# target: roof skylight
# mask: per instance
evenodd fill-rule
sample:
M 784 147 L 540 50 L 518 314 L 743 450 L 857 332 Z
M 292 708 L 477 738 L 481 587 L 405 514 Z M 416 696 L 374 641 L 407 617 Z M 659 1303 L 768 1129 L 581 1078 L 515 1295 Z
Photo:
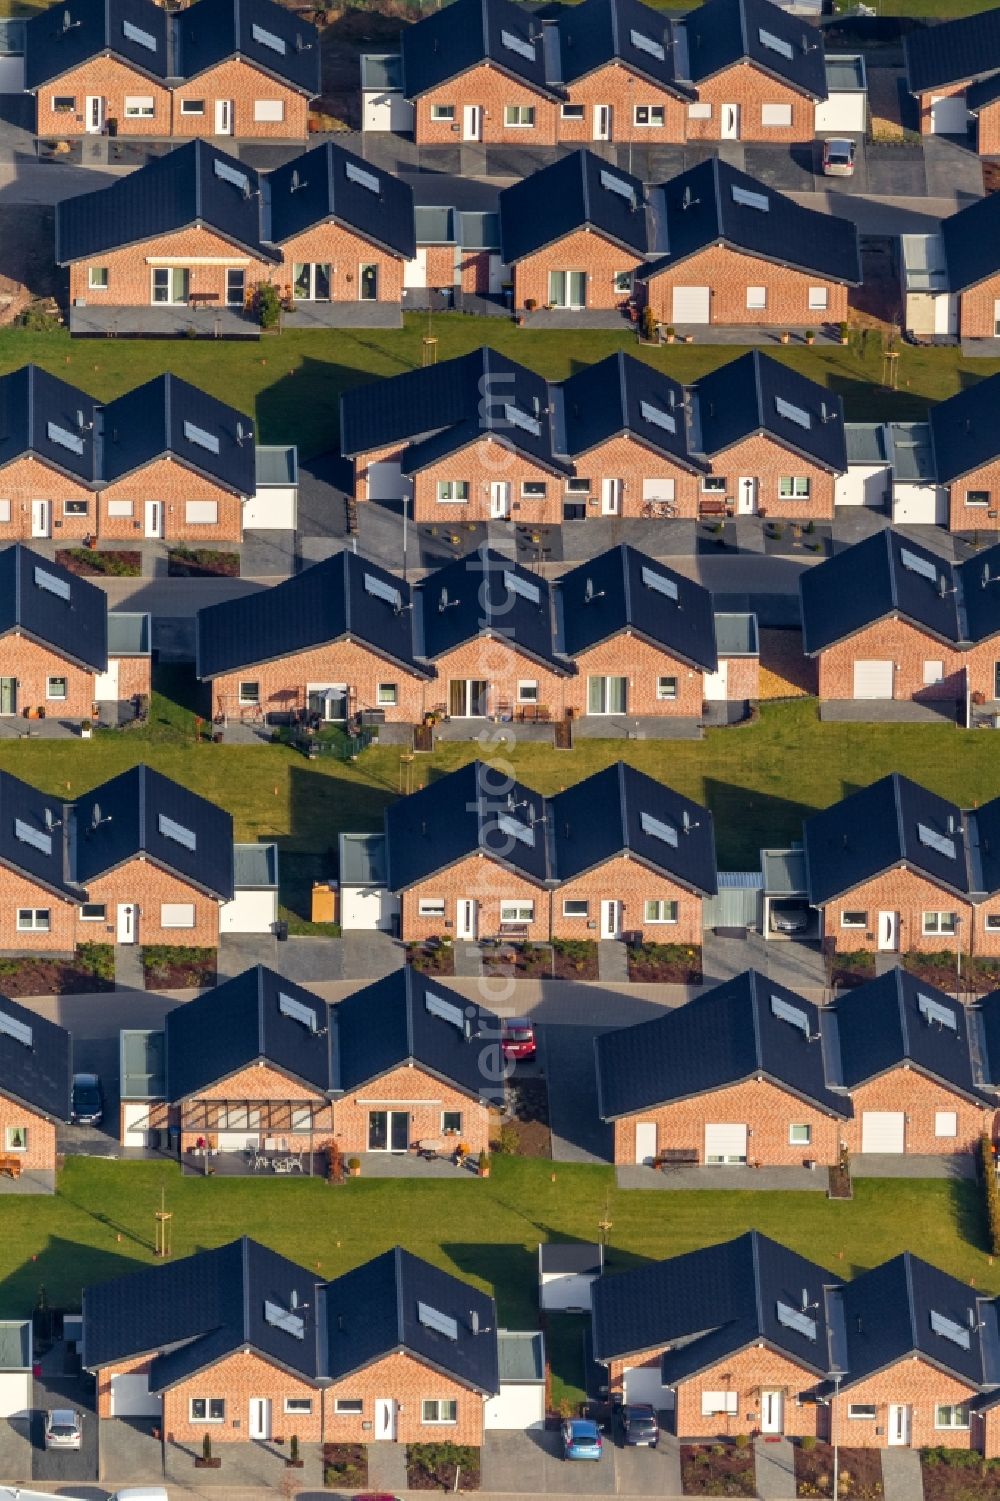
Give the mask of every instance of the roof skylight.
M 541 423 L 539 419 L 526 413 L 512 403 L 506 403 L 504 409 L 504 415 L 508 424 L 528 432 L 535 437 L 541 437 Z
M 775 400 L 775 408 L 778 415 L 791 422 L 807 430 L 811 428 L 811 418 L 809 413 L 803 408 L 776 395 Z
M 216 158 L 213 163 L 213 169 L 215 174 L 219 179 L 237 187 L 244 192 L 248 192 L 250 184 L 248 174 L 226 161 Z
M 287 45 L 284 39 L 258 24 L 254 23 L 251 28 L 253 40 L 265 47 L 281 55 L 285 55 L 287 51 Z
M 641 580 L 644 586 L 675 601 L 679 600 L 679 590 L 675 581 L 663 574 L 658 573 L 648 566 L 643 566 L 641 570 Z
M 183 423 L 183 435 L 186 440 L 215 454 L 220 454 L 220 440 L 218 436 L 199 426 L 185 419 Z
M 971 1333 L 970 1329 L 932 1309 L 930 1313 L 930 1323 L 932 1331 L 963 1349 L 969 1350 L 971 1345 Z
M 637 50 L 647 53 L 660 61 L 665 61 L 665 49 L 663 44 L 632 28 L 630 32 L 630 40 L 633 47 Z
M 71 597 L 71 586 L 68 581 L 40 567 L 34 567 L 34 582 L 36 587 L 44 591 L 48 592 L 65 601 L 69 601 Z
M 305 1026 L 311 1033 L 315 1034 L 319 1031 L 317 1014 L 312 1006 L 279 991 L 278 1002 L 279 1013 Z
M 15 819 L 14 830 L 16 839 L 34 848 L 47 855 L 52 855 L 52 836 L 51 832 L 39 829 L 21 819 Z
M 507 30 L 501 30 L 501 43 L 504 47 L 529 61 L 535 61 L 536 53 L 534 43 Z
M 127 20 L 122 21 L 122 33 L 125 38 L 147 50 L 155 53 L 157 49 L 157 40 L 153 34 Z
M 533 604 L 539 604 L 541 596 L 539 587 L 535 584 L 510 570 L 505 570 L 503 576 L 504 586 L 508 593 L 517 594 Z
M 933 1023 L 946 1027 L 957 1032 L 958 1028 L 957 1016 L 952 1009 L 933 998 L 922 994 L 918 994 L 918 1010 L 928 1024 Z
M 461 1006 L 427 991 L 425 995 L 425 1008 L 429 1014 L 436 1016 L 461 1030 L 465 1028 L 465 1013 Z
M 766 195 L 746 189 L 734 183 L 731 187 L 731 195 L 734 202 L 738 205 L 753 208 L 759 211 L 765 212 L 769 211 L 770 204 Z
M 162 837 L 173 841 L 192 851 L 196 849 L 197 841 L 195 832 L 176 822 L 164 814 L 160 814 L 157 821 L 158 830 Z
M 676 432 L 676 419 L 672 414 L 646 401 L 640 401 L 640 415 L 645 422 L 664 429 L 672 433 Z
M 31 1048 L 33 1044 L 33 1032 L 30 1026 L 0 1011 L 0 1033 L 10 1037 L 24 1046 Z
M 810 1024 L 808 1014 L 802 1009 L 792 1005 L 776 995 L 772 994 L 770 1001 L 771 1011 L 776 1018 L 785 1022 L 803 1032 L 808 1041 L 811 1035 Z
M 936 585 L 938 576 L 937 567 L 934 561 L 923 557 L 902 546 L 899 552 L 900 562 L 904 568 L 923 577 Z
M 955 859 L 957 855 L 956 842 L 954 838 L 940 833 L 924 823 L 917 823 L 917 830 L 918 839 L 921 844 L 937 853 L 942 855 L 949 859 Z
M 304 1339 L 305 1331 L 304 1319 L 300 1314 L 285 1309 L 280 1305 L 265 1299 L 264 1308 L 264 1314 L 265 1320 L 268 1324 L 280 1329 L 298 1339 Z
M 46 430 L 49 441 L 67 449 L 81 456 L 85 450 L 85 442 L 83 436 L 66 428 L 59 424 L 49 421 Z
M 640 825 L 643 832 L 671 846 L 677 848 L 679 842 L 677 829 L 645 812 L 640 812 Z
M 402 595 L 398 587 L 372 574 L 364 573 L 364 588 L 366 593 L 390 605 L 398 612 L 402 607 Z
M 426 1327 L 452 1340 L 458 1340 L 458 1325 L 456 1319 L 442 1313 L 431 1305 L 418 1301 L 417 1312 L 419 1322 Z
M 508 814 L 499 814 L 497 820 L 498 827 L 504 832 L 532 847 L 535 843 L 535 833 L 532 825 L 524 823 Z
M 634 207 L 636 200 L 635 188 L 632 184 L 608 171 L 601 170 L 599 180 L 603 188 L 625 199 Z
M 377 175 L 362 168 L 350 161 L 346 161 L 344 165 L 345 174 L 348 180 L 363 188 L 377 196 L 381 195 L 381 182 Z
M 776 1305 L 776 1313 L 779 1324 L 796 1332 L 803 1335 L 811 1341 L 815 1341 L 817 1337 L 817 1321 L 806 1312 L 797 1309 L 782 1301 L 778 1301 Z
M 761 45 L 788 60 L 793 59 L 794 51 L 790 43 L 764 28 L 759 28 L 758 33 L 759 40 Z

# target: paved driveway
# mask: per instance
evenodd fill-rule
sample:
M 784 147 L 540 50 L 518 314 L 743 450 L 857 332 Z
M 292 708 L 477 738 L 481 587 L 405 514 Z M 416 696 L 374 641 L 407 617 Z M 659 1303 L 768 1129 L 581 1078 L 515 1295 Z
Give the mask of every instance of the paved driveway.
M 531 1430 L 525 1433 L 489 1432 L 481 1452 L 481 1481 L 483 1490 L 538 1495 L 617 1495 L 660 1497 L 681 1495 L 679 1455 L 677 1441 L 662 1433 L 659 1447 L 654 1450 L 622 1447 L 607 1433 L 601 1461 L 562 1461 L 560 1433 L 547 1430 Z
M 33 1410 L 31 1429 L 32 1449 L 31 1480 L 52 1483 L 93 1482 L 98 1479 L 98 1424 L 93 1405 L 93 1381 L 88 1377 L 45 1373 L 49 1371 L 60 1372 L 64 1369 L 65 1347 L 60 1343 L 47 1353 L 43 1362 L 43 1375 L 34 1381 Z M 82 1415 L 82 1445 L 79 1451 L 62 1451 L 46 1450 L 44 1446 L 44 1424 L 47 1411 L 54 1408 L 72 1408 Z
M 29 1482 L 32 1477 L 32 1456 L 30 1422 L 25 1420 L 1 1419 L 0 1424 L 0 1478 L 4 1483 L 21 1484 Z
M 610 1163 L 613 1155 L 613 1130 L 601 1121 L 598 1114 L 593 1040 L 596 1032 L 592 1026 L 572 1025 L 546 1025 L 542 1028 L 544 1064 L 549 1090 L 549 1105 L 553 1158 L 558 1161 L 590 1163 Z

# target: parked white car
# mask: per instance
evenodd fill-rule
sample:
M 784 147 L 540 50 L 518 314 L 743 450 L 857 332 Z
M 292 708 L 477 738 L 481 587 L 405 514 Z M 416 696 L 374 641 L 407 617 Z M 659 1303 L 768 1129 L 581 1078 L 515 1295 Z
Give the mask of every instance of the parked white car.
M 46 1449 L 57 1449 L 80 1450 L 82 1443 L 82 1421 L 79 1413 L 70 1409 L 52 1409 L 46 1415 L 44 1435 Z

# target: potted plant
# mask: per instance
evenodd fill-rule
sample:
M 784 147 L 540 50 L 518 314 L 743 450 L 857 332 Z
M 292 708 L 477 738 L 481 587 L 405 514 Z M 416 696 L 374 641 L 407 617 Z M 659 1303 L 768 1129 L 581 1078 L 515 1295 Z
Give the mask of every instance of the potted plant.
M 81 721 L 80 728 L 81 738 L 86 739 L 92 738 L 93 730 L 93 726 L 90 720 L 85 719 Z
M 290 1468 L 301 1469 L 304 1463 L 299 1454 L 299 1440 L 297 1435 L 293 1434 L 290 1439 L 289 1448 L 289 1455 L 286 1461 L 286 1467 Z
M 847 321 L 841 321 L 839 324 L 839 335 L 841 345 L 846 346 L 848 343 L 848 335 L 849 333 Z
M 676 329 L 672 326 L 668 326 L 665 331 L 667 344 L 673 344 L 676 340 Z
M 490 1175 L 490 1160 L 486 1150 L 481 1150 L 479 1154 L 478 1163 L 478 1175 L 482 1178 L 488 1178 Z
M 790 332 L 786 330 L 780 334 L 780 343 L 783 345 L 787 345 L 790 340 Z
M 207 1469 L 216 1469 L 221 1467 L 221 1459 L 213 1457 L 211 1438 L 210 1434 L 206 1432 L 203 1437 L 202 1446 L 202 1454 L 200 1458 L 196 1458 L 194 1462 L 196 1468 Z
M 530 297 L 525 299 L 524 307 L 526 312 L 533 312 L 537 307 L 537 299 Z
M 360 1175 L 361 1171 L 361 1162 L 360 1158 L 356 1156 L 352 1156 L 348 1161 L 348 1169 L 350 1177 L 356 1177 Z
M 809 346 L 813 345 L 815 341 L 815 332 L 812 330 L 806 330 L 804 337 L 805 337 L 805 343 Z

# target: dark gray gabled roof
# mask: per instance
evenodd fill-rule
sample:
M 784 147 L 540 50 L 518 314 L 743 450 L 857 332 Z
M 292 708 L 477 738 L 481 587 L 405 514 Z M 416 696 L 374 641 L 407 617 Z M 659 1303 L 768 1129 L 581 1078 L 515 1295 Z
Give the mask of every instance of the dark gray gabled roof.
M 590 450 L 612 438 L 625 435 L 688 469 L 697 467 L 687 450 L 686 395 L 684 387 L 662 371 L 621 351 L 580 368 L 554 389 L 564 439 L 560 447 L 578 462 Z
M 666 222 L 664 250 L 638 271 L 640 279 L 647 280 L 676 266 L 708 246 L 721 245 L 743 254 L 854 287 L 862 282 L 858 230 L 852 221 L 809 208 L 713 156 L 662 185 Z
M 201 476 L 241 496 L 252 496 L 256 488 L 256 455 L 253 421 L 237 410 L 168 371 L 106 404 L 101 415 L 101 481 L 110 485 L 159 458 L 170 457 Z
M 413 657 L 411 593 L 408 583 L 346 549 L 271 588 L 206 607 L 197 613 L 196 672 L 203 679 L 270 661 L 346 639 L 355 640 L 418 676 L 434 675 Z
M 17 543 L 0 550 L 0 637 L 14 632 L 21 633 L 70 661 L 96 673 L 107 669 L 107 596 L 96 586 Z
M 566 5 L 558 13 L 554 23 L 558 32 L 559 73 L 563 85 L 574 83 L 617 59 L 631 72 L 682 98 L 690 97 L 692 91 L 676 78 L 674 30 L 669 16 L 634 0 L 582 0 L 581 4 Z
M 66 1029 L 5 997 L 0 997 L 0 1096 L 14 1100 L 54 1121 L 66 1122 L 69 1118 L 72 1086 L 72 1038 Z
M 973 1059 L 977 1052 L 975 1013 L 933 986 L 921 981 L 900 967 L 836 998 L 832 1013 L 836 1017 L 842 1085 L 849 1091 L 896 1067 L 912 1067 L 977 1101 L 995 1097 L 982 1089 L 982 1077 Z
M 0 770 L 0 863 L 70 900 L 80 900 L 84 895 L 70 870 L 67 855 L 68 806 L 6 771 Z
M 55 259 L 61 265 L 187 228 L 204 227 L 258 259 L 280 265 L 281 253 L 268 239 L 264 195 L 260 174 L 204 140 L 181 144 L 106 188 L 61 201 L 55 208 Z
M 542 93 L 554 96 L 546 77 L 546 65 L 541 36 L 542 25 L 532 10 L 511 0 L 454 0 L 453 4 L 402 29 L 402 47 L 405 94 L 413 99 L 487 61 L 500 71 Z
M 682 22 L 687 35 L 687 50 L 691 79 L 697 84 L 745 60 L 804 95 L 818 101 L 828 97 L 822 35 L 818 28 L 764 0 L 706 0 L 705 4 L 689 12 Z
M 990 193 L 942 220 L 940 231 L 944 245 L 947 270 L 947 288 L 952 293 L 964 292 L 1000 270 L 1000 252 L 997 247 L 1000 236 L 1000 204 L 996 194 Z M 1000 73 L 994 82 L 1000 87 Z
M 139 855 L 219 899 L 230 900 L 233 895 L 233 825 L 230 813 L 142 763 L 81 795 L 76 804 L 76 837 L 75 878 L 81 886 Z
M 619 761 L 553 796 L 549 805 L 555 852 L 555 871 L 559 882 L 570 880 L 616 856 L 625 855 L 705 896 L 717 892 L 717 877 L 712 812 L 625 763 Z
M 425 577 L 416 590 L 415 622 L 418 634 L 417 649 L 420 656 L 431 662 L 464 643 L 491 635 L 561 675 L 571 675 L 574 667 L 555 646 L 553 609 L 550 584 L 541 574 L 534 574 L 483 544 L 473 553 L 453 561 Z
M 954 396 L 931 406 L 929 414 L 938 483 L 948 484 L 996 459 L 1000 451 L 1000 373 L 973 382 Z
M 416 238 L 413 191 L 407 182 L 349 152 L 335 142 L 328 141 L 275 169 L 267 176 L 270 212 L 269 240 L 279 245 L 319 224 L 332 221 L 405 260 L 416 256 Z
M 628 631 L 705 671 L 714 672 L 718 664 L 712 594 L 696 582 L 623 543 L 574 568 L 560 578 L 556 586 L 561 648 L 574 659 L 598 644 Z
M 200 0 L 179 12 L 175 19 L 175 70 L 178 76 L 190 82 L 206 71 L 231 58 L 238 57 L 310 99 L 321 93 L 320 42 L 318 29 L 300 13 L 270 0 Z
M 959 573 L 956 566 L 933 551 L 888 527 L 822 562 L 817 568 L 805 570 L 799 580 L 803 629 L 803 649 L 812 656 L 880 619 L 898 616 L 945 641 L 956 645 L 966 638 L 966 625 L 957 587 Z
M 470 1284 L 397 1247 L 324 1285 L 322 1301 L 328 1378 L 338 1382 L 398 1350 L 476 1392 L 495 1395 L 499 1390 L 496 1308 L 493 1299 Z
M 853 1113 L 849 1099 L 828 1087 L 821 1041 L 821 1009 L 784 987 L 751 970 L 650 1021 L 600 1034 L 595 1040 L 599 1112 L 606 1121 L 763 1077 L 828 1113 L 848 1119 Z M 796 1021 L 777 1013 L 783 1008 L 792 1008 Z
M 588 150 L 579 149 L 534 172 L 504 190 L 499 195 L 501 252 L 504 263 L 511 265 L 527 255 L 585 228 L 609 238 L 633 255 L 644 256 L 651 247 L 651 230 L 645 206 L 645 191 L 641 179 L 612 166 Z
M 128 67 L 163 84 L 170 77 L 173 65 L 169 38 L 170 16 L 151 0 L 62 0 L 31 16 L 25 26 L 25 89 L 32 92 L 70 71 L 105 54 L 121 61 Z
M 904 37 L 904 49 L 908 88 L 917 95 L 931 89 L 984 78 L 1000 70 L 1000 7 L 914 29 Z
M 763 434 L 832 473 L 843 473 L 848 469 L 842 399 L 783 363 L 753 350 L 701 377 L 695 388 L 693 433 L 688 437 L 692 449 L 711 458 L 753 434 Z
M 905 865 L 950 890 L 968 896 L 973 892 L 965 821 L 959 807 L 898 773 L 892 773 L 804 820 L 803 835 L 809 901 L 817 906 L 888 870 Z
M 231 1075 L 260 1061 L 325 1096 L 331 1089 L 330 1034 L 327 1003 L 308 990 L 258 964 L 169 1012 L 165 1020 L 165 1092 L 171 1104 L 221 1085 L 218 1096 L 225 1097 L 224 1081 Z M 303 1009 L 312 1015 L 312 1023 L 305 1021 Z
M 95 428 L 98 405 L 94 398 L 34 365 L 25 365 L 0 377 L 0 467 L 23 457 L 30 456 L 92 487 L 99 474 Z
M 827 1336 L 823 1290 L 837 1280 L 827 1271 L 753 1229 L 737 1238 L 654 1263 L 599 1277 L 592 1287 L 592 1322 L 594 1357 L 602 1362 L 663 1346 L 662 1377 L 669 1386 L 747 1347 L 763 1342 L 816 1376 L 827 1373 Z M 811 1334 L 787 1325 L 779 1318 L 779 1305 L 800 1311 L 805 1291 Z

